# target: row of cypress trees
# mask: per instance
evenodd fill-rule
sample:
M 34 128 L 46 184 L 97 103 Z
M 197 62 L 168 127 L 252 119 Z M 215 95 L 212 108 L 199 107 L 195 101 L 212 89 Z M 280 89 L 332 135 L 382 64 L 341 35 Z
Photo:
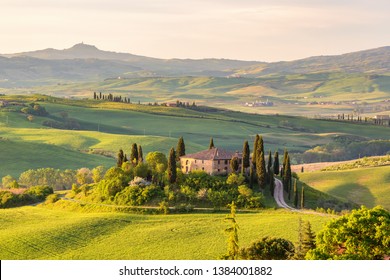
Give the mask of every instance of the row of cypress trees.
M 128 162 L 129 161 L 135 166 L 139 165 L 137 164 L 143 162 L 143 153 L 141 145 L 137 145 L 136 143 L 133 143 L 131 148 L 130 159 L 130 161 L 127 157 L 127 156 L 121 148 L 119 151 L 117 157 L 117 167 L 121 167 L 124 162 Z

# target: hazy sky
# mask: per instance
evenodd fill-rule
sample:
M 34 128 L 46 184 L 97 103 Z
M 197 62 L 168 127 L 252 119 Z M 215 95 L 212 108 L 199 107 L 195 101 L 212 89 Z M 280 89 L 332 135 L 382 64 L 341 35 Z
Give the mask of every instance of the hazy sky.
M 64 49 L 82 41 L 96 46 L 101 49 L 164 58 L 229 58 L 265 61 L 290 60 L 315 55 L 336 54 L 390 45 L 390 0 L 384 0 L 208 0 L 24 0 L 0 0 L 0 53 L 10 53 L 47 48 Z

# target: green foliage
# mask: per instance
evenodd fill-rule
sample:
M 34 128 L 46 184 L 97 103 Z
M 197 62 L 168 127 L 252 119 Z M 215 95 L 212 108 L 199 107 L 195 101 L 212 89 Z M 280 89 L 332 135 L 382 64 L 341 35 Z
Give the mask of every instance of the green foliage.
M 274 155 L 273 171 L 275 175 L 279 175 L 279 168 L 280 170 L 279 161 L 279 154 L 277 150 Z
M 372 209 L 368 209 L 362 206 L 359 210 L 353 210 L 351 214 L 345 215 L 328 223 L 317 235 L 316 242 L 316 249 L 309 251 L 305 258 L 310 259 L 340 259 L 367 260 L 384 259 L 384 257 L 390 255 L 390 213 L 378 206 Z
M 25 194 L 30 195 L 38 199 L 39 200 L 44 200 L 48 195 L 53 194 L 53 188 L 48 186 L 35 186 L 28 188 L 25 192 Z
M 176 161 L 179 161 L 181 156 L 184 156 L 186 153 L 185 149 L 185 145 L 183 137 L 180 137 L 177 144 L 176 151 Z
M 177 178 L 176 165 L 176 154 L 174 148 L 171 148 L 168 159 L 168 169 L 167 167 L 168 175 L 168 182 L 172 184 L 173 183 L 175 183 Z
M 151 171 L 146 163 L 141 163 L 141 162 L 135 167 L 134 168 L 134 176 L 137 176 L 142 178 L 146 178 L 150 177 Z
M 250 150 L 249 145 L 247 140 L 246 140 L 243 145 L 242 158 L 242 169 L 241 173 L 244 174 L 246 174 L 247 169 L 250 165 Z
M 298 241 L 295 247 L 295 254 L 293 258 L 299 260 L 304 260 L 307 253 L 309 251 L 316 248 L 315 243 L 315 234 L 312 230 L 310 221 L 302 222 L 304 221 L 300 218 L 299 217 L 298 234 Z
M 76 182 L 76 171 L 68 169 L 63 171 L 58 169 L 50 168 L 41 168 L 35 170 L 31 169 L 24 172 L 20 175 L 19 179 L 19 183 L 24 186 L 29 187 L 37 185 L 45 185 L 52 186 L 56 190 L 71 189 L 72 184 Z
M 237 174 L 234 173 L 230 174 L 226 180 L 226 182 L 228 185 L 232 185 L 237 186 L 242 185 L 245 181 L 245 177 L 241 174 Z
M 228 235 L 227 244 L 227 253 L 221 256 L 220 258 L 226 260 L 237 260 L 239 255 L 239 244 L 238 231 L 239 227 L 236 218 L 236 206 L 234 202 L 233 202 L 229 205 L 231 210 L 230 214 L 225 217 L 225 221 L 229 223 L 229 226 L 225 229 L 225 233 L 229 234 Z
M 101 179 L 102 181 L 103 176 L 105 171 L 104 166 L 98 166 L 94 168 L 93 168 L 91 172 L 92 172 L 92 178 L 94 183 L 96 183 L 100 182 Z
M 166 215 L 169 214 L 169 203 L 166 201 L 161 201 L 159 204 L 159 208 L 160 212 L 161 212 Z
M 117 156 L 117 167 L 121 167 L 124 161 L 125 156 L 123 151 L 124 150 L 120 149 Z
M 138 153 L 138 148 L 136 143 L 133 143 L 131 148 L 130 161 L 132 163 L 135 165 L 139 164 L 138 163 L 138 158 L 139 160 Z
M 163 153 L 156 151 L 154 152 L 149 152 L 146 157 L 146 161 L 148 165 L 151 169 L 153 173 L 164 173 L 167 168 L 168 164 L 168 162 L 166 157 Z
M 14 179 L 11 175 L 7 175 L 2 178 L 2 187 L 5 188 L 13 188 L 15 184 L 14 185 L 15 181 L 17 185 L 17 183 L 16 179 Z
M 124 188 L 121 192 L 116 193 L 114 201 L 117 205 L 128 205 L 133 206 L 144 205 L 152 200 L 153 198 L 160 197 L 162 193 L 160 189 L 153 185 L 144 187 L 140 186 L 131 186 Z
M 45 202 L 46 203 L 54 203 L 60 200 L 60 198 L 58 194 L 51 194 L 47 196 Z
M 256 173 L 260 190 L 264 191 L 267 182 L 266 181 L 266 169 L 264 157 L 263 151 L 256 155 Z
M 248 247 L 240 250 L 240 259 L 251 260 L 287 260 L 291 258 L 294 254 L 294 246 L 292 242 L 288 240 L 281 238 L 273 238 L 265 237 L 258 241 L 253 243 Z

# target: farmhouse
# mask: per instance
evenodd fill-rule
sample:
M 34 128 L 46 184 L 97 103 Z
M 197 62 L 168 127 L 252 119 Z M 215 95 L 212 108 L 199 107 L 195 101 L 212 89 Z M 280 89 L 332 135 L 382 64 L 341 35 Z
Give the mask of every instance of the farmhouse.
M 231 172 L 230 162 L 233 157 L 237 157 L 239 164 L 239 169 L 241 168 L 242 160 L 242 153 L 237 151 L 235 152 L 229 151 L 219 148 L 214 147 L 210 149 L 198 152 L 199 153 L 190 154 L 180 157 L 181 168 L 183 173 L 188 173 L 192 171 L 198 170 L 202 170 L 211 175 L 222 175 L 227 174 Z

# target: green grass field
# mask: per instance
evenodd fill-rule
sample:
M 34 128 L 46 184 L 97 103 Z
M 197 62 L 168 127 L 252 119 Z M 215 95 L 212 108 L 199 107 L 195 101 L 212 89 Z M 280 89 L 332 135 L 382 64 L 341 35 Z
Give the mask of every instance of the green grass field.
M 358 204 L 366 205 L 368 207 L 373 207 L 376 205 L 381 205 L 389 210 L 390 208 L 390 166 L 385 166 L 381 167 L 369 167 L 337 171 L 321 171 L 302 173 L 299 174 L 300 180 L 316 189 L 334 196 L 341 199 L 347 199 Z
M 224 221 L 225 214 L 186 214 L 164 215 L 150 215 L 115 213 L 88 213 L 46 209 L 41 207 L 34 207 L 29 206 L 13 209 L 0 209 L 0 259 L 7 259 L 216 259 L 222 254 L 226 252 L 226 237 L 224 230 L 227 225 Z M 318 231 L 333 216 L 326 216 L 294 213 L 283 210 L 265 210 L 257 213 L 237 213 L 237 221 L 240 227 L 239 234 L 240 246 L 247 246 L 252 242 L 265 236 L 282 237 L 297 242 L 298 217 L 311 222 L 314 231 Z

